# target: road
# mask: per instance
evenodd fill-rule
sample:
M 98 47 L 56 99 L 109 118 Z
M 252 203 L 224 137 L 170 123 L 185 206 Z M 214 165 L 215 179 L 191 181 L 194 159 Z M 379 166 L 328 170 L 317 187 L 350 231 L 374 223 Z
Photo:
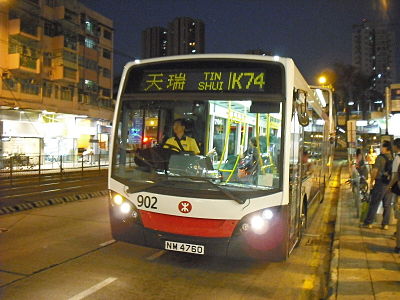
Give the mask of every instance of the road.
M 299 299 L 321 299 L 327 295 L 327 281 L 329 269 L 331 236 L 334 224 L 336 203 L 338 196 L 338 188 L 328 188 L 325 199 L 300 244 L 287 261 L 276 263 L 240 261 L 162 251 L 113 241 L 111 236 L 108 217 L 107 198 L 101 197 L 36 209 L 0 217 L 0 299 L 7 299 L 92 299 Z
M 38 176 L 15 176 L 12 180 L 3 178 L 0 179 L 0 207 L 14 206 L 21 203 L 31 203 L 37 201 L 41 201 L 63 196 L 92 192 L 107 189 L 107 169 L 101 170 L 86 170 L 83 172 L 66 172 L 62 175 L 58 174 L 50 174 Z

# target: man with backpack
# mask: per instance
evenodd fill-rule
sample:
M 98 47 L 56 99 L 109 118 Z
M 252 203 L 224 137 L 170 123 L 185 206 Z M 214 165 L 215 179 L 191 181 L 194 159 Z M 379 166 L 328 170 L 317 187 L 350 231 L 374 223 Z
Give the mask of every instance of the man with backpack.
M 383 203 L 383 208 L 382 229 L 387 230 L 390 219 L 391 208 L 391 204 L 393 195 L 388 189 L 388 185 L 390 182 L 392 171 L 393 158 L 391 150 L 392 150 L 391 143 L 388 141 L 384 141 L 381 148 L 381 154 L 377 158 L 371 172 L 371 185 L 373 185 L 371 192 L 371 199 L 368 212 L 363 225 L 368 228 L 372 228 L 372 224 L 375 218 L 379 205 L 382 200 Z
M 388 190 L 394 191 L 396 197 L 395 204 L 395 216 L 397 220 L 396 233 L 396 246 L 394 250 L 395 253 L 400 253 L 400 138 L 396 138 L 393 143 L 393 151 L 395 155 L 392 168 L 392 177 L 390 182 L 388 186 Z

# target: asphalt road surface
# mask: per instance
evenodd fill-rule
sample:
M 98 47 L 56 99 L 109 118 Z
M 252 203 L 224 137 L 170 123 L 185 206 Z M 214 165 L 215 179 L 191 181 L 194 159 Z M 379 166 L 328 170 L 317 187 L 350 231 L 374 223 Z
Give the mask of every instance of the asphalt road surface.
M 305 236 L 287 261 L 275 263 L 240 261 L 163 251 L 113 241 L 110 232 L 106 197 L 100 197 L 87 200 L 36 209 L 0 217 L 0 299 L 7 299 L 152 299 L 321 299 L 327 296 L 327 283 L 329 267 L 331 235 L 333 231 L 338 188 L 328 188 L 325 198 Z

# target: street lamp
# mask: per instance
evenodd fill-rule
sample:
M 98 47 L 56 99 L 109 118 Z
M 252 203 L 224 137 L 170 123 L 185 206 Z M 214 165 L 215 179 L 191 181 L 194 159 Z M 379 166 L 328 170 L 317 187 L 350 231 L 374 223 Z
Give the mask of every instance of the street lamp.
M 320 76 L 318 79 L 319 84 L 324 85 L 327 83 L 327 78 L 324 76 Z

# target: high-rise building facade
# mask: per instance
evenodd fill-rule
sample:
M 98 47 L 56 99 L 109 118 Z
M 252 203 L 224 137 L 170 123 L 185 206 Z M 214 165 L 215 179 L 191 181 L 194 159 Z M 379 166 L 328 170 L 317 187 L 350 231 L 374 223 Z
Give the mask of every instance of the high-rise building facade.
M 204 23 L 200 20 L 187 17 L 178 17 L 168 24 L 168 55 L 196 54 L 200 53 L 204 53 L 205 45 L 205 28 Z
M 108 142 L 109 128 L 113 113 L 112 92 L 113 64 L 113 21 L 86 7 L 77 0 L 9 0 L 0 2 L 0 136 L 8 138 L 0 146 L 0 152 L 10 149 L 25 152 L 29 151 L 29 145 L 25 150 L 12 144 L 12 139 L 32 137 L 43 142 L 37 142 L 41 149 L 35 150 L 43 154 L 50 149 L 58 153 L 75 154 L 78 148 L 95 148 L 97 152 L 108 147 L 104 141 Z M 99 143 L 104 132 L 103 140 Z
M 168 24 L 168 28 L 160 27 L 154 27 L 146 28 L 142 33 L 142 58 L 160 57 L 163 56 L 172 55 L 193 54 L 204 53 L 205 46 L 204 29 L 204 23 L 200 20 L 193 19 L 188 17 L 178 17 Z
M 372 81 L 371 85 L 371 89 L 375 90 L 383 95 L 386 87 L 392 83 L 396 79 L 395 60 L 395 33 L 389 24 L 376 23 L 364 20 L 361 24 L 353 26 L 352 43 L 352 64 L 360 69 L 362 73 L 370 76 Z
M 162 57 L 167 55 L 167 48 L 168 44 L 167 37 L 167 29 L 162 27 L 152 27 L 145 29 L 142 33 L 142 58 Z

